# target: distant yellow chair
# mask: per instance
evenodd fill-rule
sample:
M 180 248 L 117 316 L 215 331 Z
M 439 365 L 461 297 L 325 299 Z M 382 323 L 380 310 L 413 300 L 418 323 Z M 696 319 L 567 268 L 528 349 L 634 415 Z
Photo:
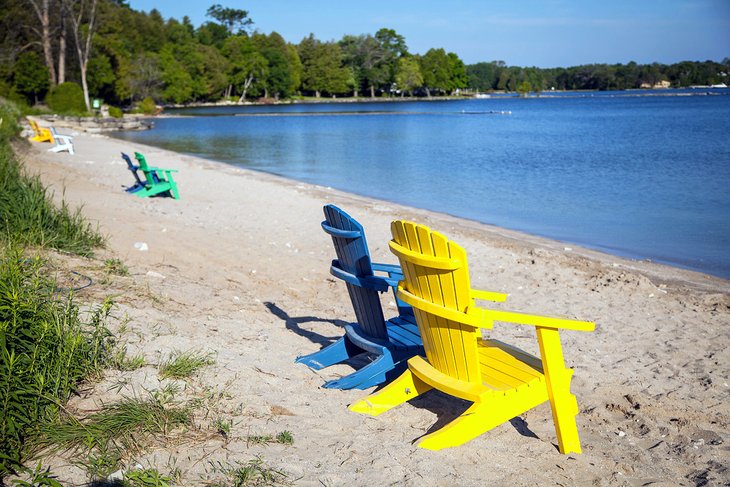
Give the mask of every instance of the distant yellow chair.
M 35 136 L 31 137 L 30 140 L 40 142 L 49 142 L 53 144 L 54 140 L 50 129 L 44 127 L 40 127 L 37 122 L 31 119 L 28 119 L 29 123 L 35 134 Z
M 413 307 L 426 352 L 426 359 L 419 356 L 408 359 L 408 370 L 383 389 L 350 406 L 353 411 L 376 416 L 433 388 L 474 403 L 461 416 L 442 428 L 422 438 L 418 447 L 434 450 L 461 445 L 500 424 L 548 400 L 551 404 L 560 452 L 564 454 L 581 452 L 575 417 L 579 411 L 576 399 L 570 392 L 572 369 L 565 368 L 558 329 L 593 331 L 594 323 L 478 308 L 474 300 L 504 301 L 507 295 L 474 290 L 470 287 L 466 254 L 463 248 L 425 226 L 403 221 L 394 221 L 391 226 L 393 237 L 389 248 L 398 256 L 405 278 L 399 283 L 398 297 Z M 480 328 L 491 329 L 494 321 L 535 326 L 540 350 L 541 359 L 499 341 L 482 339 Z

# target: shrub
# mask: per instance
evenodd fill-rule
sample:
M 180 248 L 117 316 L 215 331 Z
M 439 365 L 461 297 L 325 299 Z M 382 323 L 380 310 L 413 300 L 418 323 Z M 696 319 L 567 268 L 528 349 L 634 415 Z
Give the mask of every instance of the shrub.
M 71 82 L 67 82 L 59 85 L 52 89 L 46 100 L 50 108 L 57 113 L 64 114 L 81 115 L 87 112 L 82 89 L 78 84 Z
M 6 140 L 0 140 L 0 240 L 5 239 L 21 245 L 33 245 L 44 246 L 74 253 L 84 256 L 91 255 L 93 248 L 104 245 L 104 238 L 81 216 L 80 209 L 72 210 L 64 201 L 59 209 L 53 204 L 51 196 L 38 177 L 25 174 Z
M 48 423 L 58 419 L 61 405 L 65 403 L 81 381 L 104 366 L 113 344 L 112 337 L 104 322 L 111 308 L 110 301 L 91 313 L 89 320 L 83 319 L 72 297 L 59 297 L 55 282 L 44 274 L 42 259 L 25 259 L 19 249 L 0 250 L 0 318 L 3 339 L 0 343 L 0 443 L 0 485 L 3 485 L 3 477 L 17 470 L 29 453 L 27 439 L 37 431 L 43 431 Z
M 110 106 L 109 109 L 109 115 L 114 118 L 122 118 L 123 116 L 122 110 L 118 107 Z
M 146 97 L 140 104 L 139 108 L 142 113 L 150 115 L 153 115 L 157 113 L 157 107 L 154 101 L 151 97 Z
M 26 100 L 31 103 L 37 103 L 39 97 L 46 93 L 50 85 L 49 72 L 44 62 L 38 54 L 34 52 L 24 52 L 18 56 L 13 68 L 14 76 L 14 86 L 17 91 L 25 96 Z
M 20 128 L 17 122 L 20 116 L 20 112 L 16 106 L 2 98 L 0 98 L 0 143 L 4 144 L 8 140 L 19 133 Z M 2 186 L 0 182 L 0 187 Z

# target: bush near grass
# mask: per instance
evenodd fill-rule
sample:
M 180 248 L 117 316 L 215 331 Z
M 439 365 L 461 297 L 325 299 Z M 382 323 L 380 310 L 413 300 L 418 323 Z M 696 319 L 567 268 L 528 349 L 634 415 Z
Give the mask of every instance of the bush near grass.
M 151 97 L 147 97 L 139 104 L 139 111 L 145 114 L 150 115 L 155 115 L 157 112 L 157 107 L 155 101 Z
M 16 104 L 10 102 L 3 98 L 0 98 L 0 144 L 2 144 L 9 140 L 20 132 L 20 127 L 18 124 L 18 120 L 21 114 Z
M 48 95 L 46 100 L 49 107 L 55 112 L 60 114 L 79 115 L 83 115 L 87 114 L 87 109 L 85 103 L 82 89 L 78 84 L 71 82 L 66 82 L 54 87 Z
M 30 245 L 48 247 L 85 256 L 91 255 L 94 247 L 104 246 L 104 239 L 82 216 L 79 208 L 71 210 L 64 200 L 59 209 L 53 204 L 51 195 L 41 182 L 38 176 L 27 175 L 14 155 L 7 139 L 0 139 L 0 240 L 5 240 L 25 246 Z
M 117 107 L 111 106 L 109 108 L 109 115 L 114 118 L 123 118 L 123 113 L 121 109 Z
M 113 338 L 105 324 L 112 305 L 108 301 L 87 316 L 81 314 L 72 296 L 62 297 L 57 294 L 55 281 L 43 274 L 43 262 L 40 258 L 26 259 L 17 247 L 5 247 L 0 250 L 0 365 L 0 486 L 4 477 L 18 470 L 31 453 L 26 442 L 27 438 L 44 429 L 58 418 L 60 409 L 80 382 L 103 368 L 113 348 Z

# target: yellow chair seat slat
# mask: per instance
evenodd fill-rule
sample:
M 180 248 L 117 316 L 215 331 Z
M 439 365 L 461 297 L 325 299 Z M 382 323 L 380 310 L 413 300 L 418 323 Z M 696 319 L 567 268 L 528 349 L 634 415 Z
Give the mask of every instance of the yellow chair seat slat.
M 492 347 L 480 347 L 480 359 L 483 382 L 491 388 L 498 390 L 506 390 L 519 387 L 530 382 L 543 380 L 544 376 L 541 372 L 528 366 L 515 357 L 501 349 Z

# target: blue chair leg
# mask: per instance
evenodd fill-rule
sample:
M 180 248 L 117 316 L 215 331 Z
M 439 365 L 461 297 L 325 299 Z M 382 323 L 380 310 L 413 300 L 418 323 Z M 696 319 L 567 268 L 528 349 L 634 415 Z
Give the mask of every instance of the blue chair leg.
M 135 185 L 125 189 L 126 192 L 133 193 L 141 190 L 144 189 L 145 186 L 143 184 L 135 183 Z
M 326 382 L 323 387 L 327 388 L 346 389 L 356 388 L 361 390 L 386 381 L 386 373 L 392 369 L 394 365 L 391 354 L 386 350 L 385 354 L 378 356 L 378 358 L 369 364 L 355 372 L 339 379 Z
M 297 363 L 302 363 L 315 370 L 318 370 L 343 361 L 360 354 L 364 351 L 353 344 L 345 335 L 334 343 L 314 353 L 298 357 L 295 361 Z

